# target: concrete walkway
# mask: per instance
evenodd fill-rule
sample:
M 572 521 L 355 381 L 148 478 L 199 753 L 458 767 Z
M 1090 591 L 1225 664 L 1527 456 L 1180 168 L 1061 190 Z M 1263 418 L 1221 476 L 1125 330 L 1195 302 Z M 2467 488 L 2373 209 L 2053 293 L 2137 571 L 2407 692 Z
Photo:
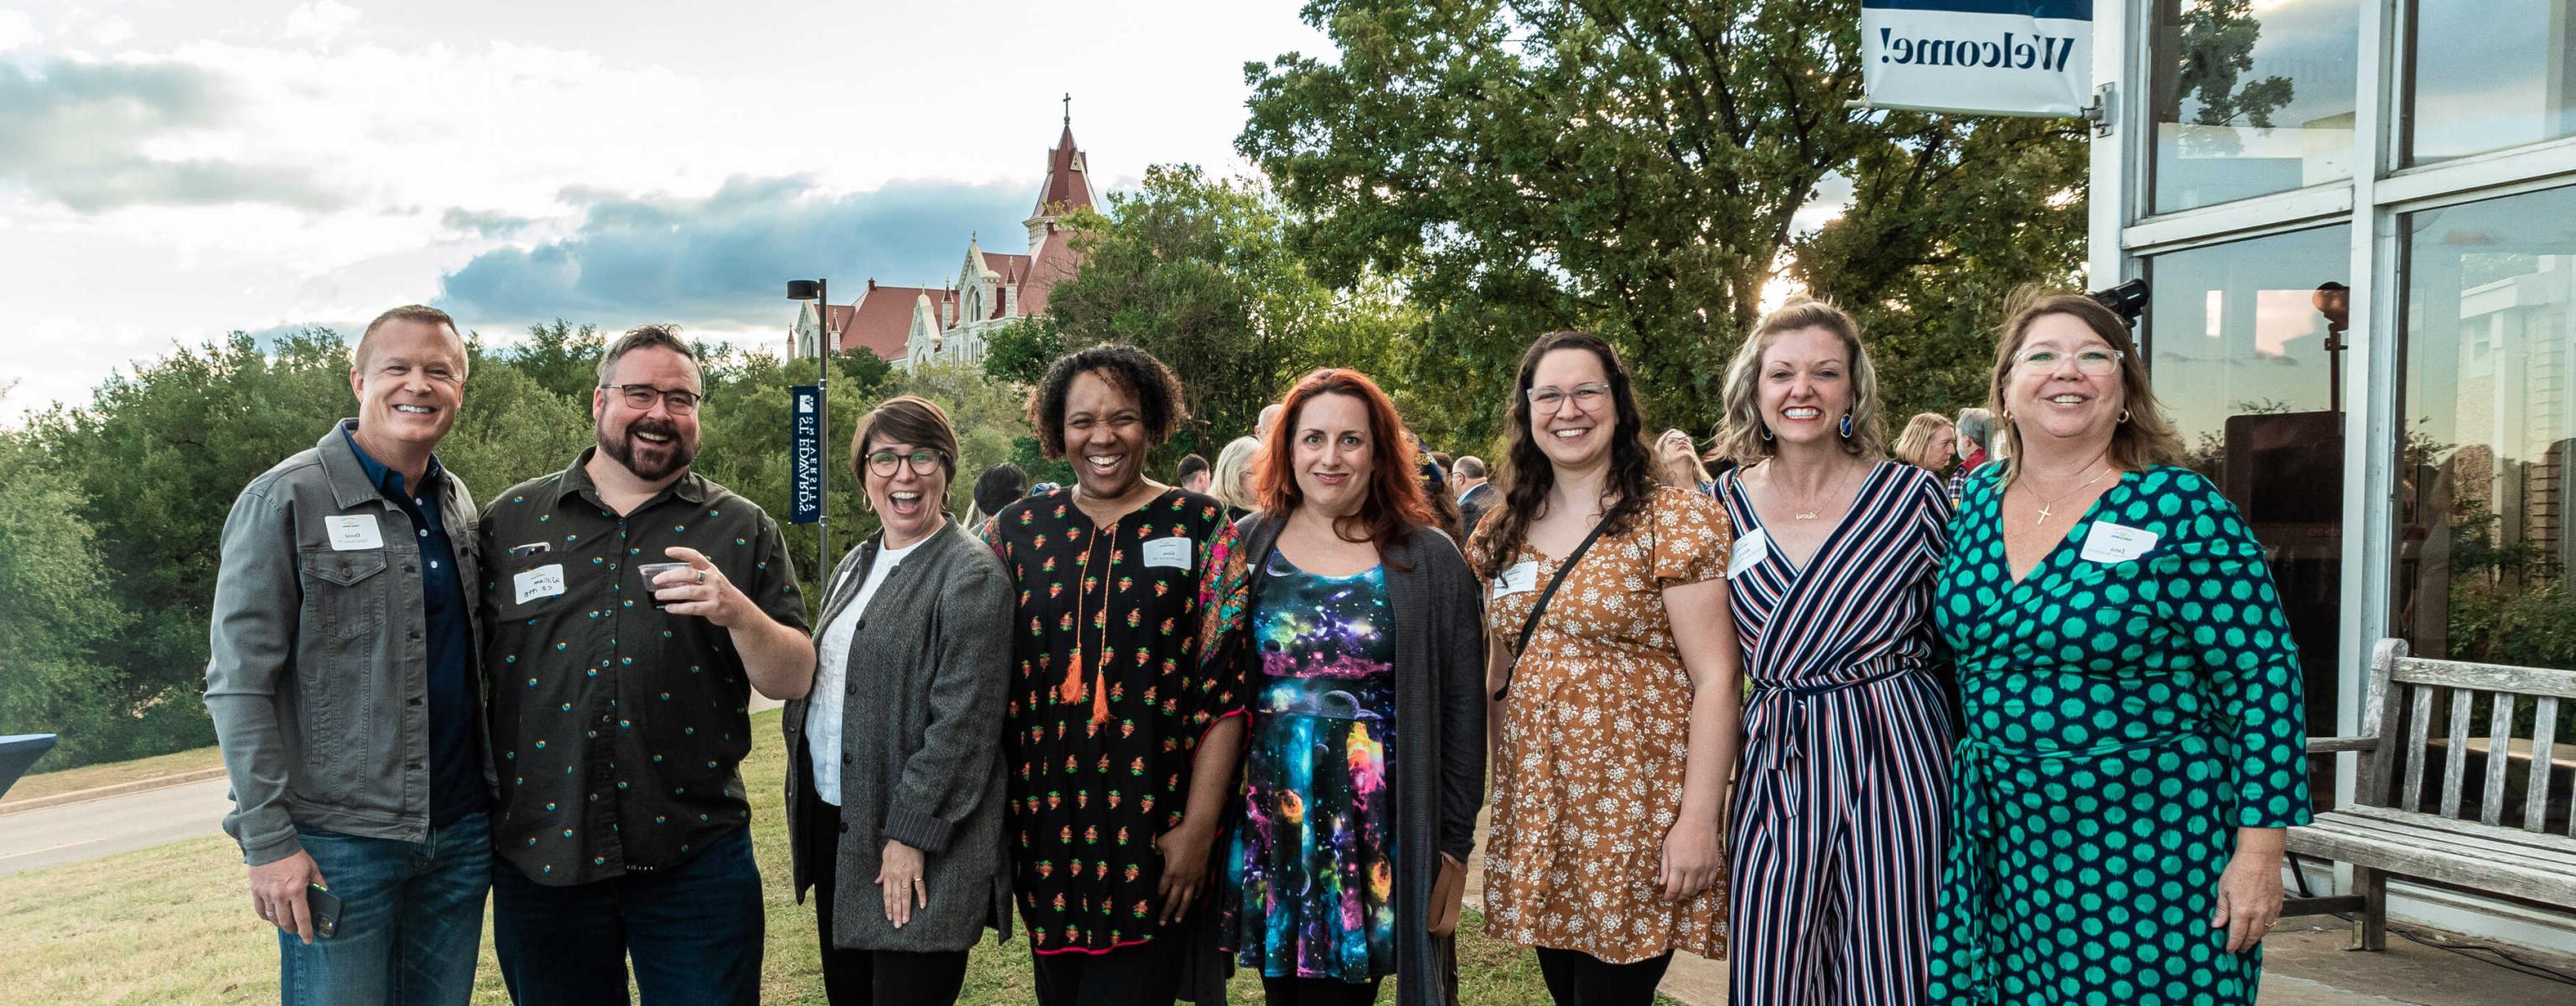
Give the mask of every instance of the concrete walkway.
M 2333 920 L 2292 919 L 2265 941 L 2266 966 L 2259 1002 L 2265 1006 L 2569 1006 L 2576 1003 L 2576 986 L 2527 975 L 2475 957 L 2418 944 L 2392 933 L 2386 952 L 2360 953 L 2345 951 L 2349 930 Z M 1729 1006 L 1727 963 L 1679 952 L 1657 991 L 1684 1006 Z M 1484 818 L 1480 817 L 1476 862 L 1470 865 L 1467 906 L 1481 908 Z M 2515 950 L 2515 956 L 2576 975 L 2576 962 Z
M 42 808 L 0 816 L 0 875 L 72 862 L 78 862 L 194 837 L 219 834 L 221 818 L 232 809 L 228 780 L 217 778 L 118 796 Z

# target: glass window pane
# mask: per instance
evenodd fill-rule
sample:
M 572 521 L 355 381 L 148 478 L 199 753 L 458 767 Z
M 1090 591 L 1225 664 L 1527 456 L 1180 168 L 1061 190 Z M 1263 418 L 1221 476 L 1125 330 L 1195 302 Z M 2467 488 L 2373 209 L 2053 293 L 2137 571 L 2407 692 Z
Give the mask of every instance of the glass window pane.
M 2576 0 L 2416 0 L 2409 29 L 2411 72 L 2402 93 L 2406 153 L 2402 163 L 2421 164 L 2576 133 Z
M 2576 669 L 2576 604 L 2566 578 L 2576 547 L 2566 495 L 2576 439 L 2576 207 L 2576 189 L 2559 189 L 2410 214 L 2405 220 L 2405 296 L 2401 338 L 2403 440 L 2399 446 L 2395 629 L 2420 656 Z
M 2359 6 L 2354 0 L 2155 0 L 2151 100 L 2155 121 L 2152 211 L 2169 212 L 2349 178 L 2352 172 Z
M 2336 722 L 2344 481 L 2344 404 L 2337 390 L 2344 362 L 2352 231 L 2346 224 L 2154 256 L 2147 263 L 2151 294 L 2143 343 L 2156 393 L 2184 442 L 2189 466 L 2211 478 L 2240 510 L 2266 549 L 2303 667 L 2309 724 L 2323 734 Z M 2333 793 L 2332 779 L 2322 774 L 2314 781 L 2320 794 Z M 2315 763 L 2321 774 L 2332 767 L 2328 758 Z

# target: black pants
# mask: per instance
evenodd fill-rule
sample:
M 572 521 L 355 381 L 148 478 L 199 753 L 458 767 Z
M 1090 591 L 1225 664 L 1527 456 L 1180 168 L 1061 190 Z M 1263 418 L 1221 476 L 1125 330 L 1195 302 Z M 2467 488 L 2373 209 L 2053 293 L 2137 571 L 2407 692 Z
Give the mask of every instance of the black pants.
M 1672 959 L 1671 951 L 1652 958 L 1625 964 L 1610 964 L 1584 952 L 1541 947 L 1536 952 L 1543 978 L 1556 1006 L 1652 1006 L 1656 990 Z
M 813 798 L 814 789 L 809 777 L 800 797 L 803 825 L 799 839 L 810 871 L 827 1001 L 837 1006 L 952 1006 L 959 996 L 969 959 L 969 949 L 937 952 L 872 951 L 834 947 L 832 938 L 838 865 L 838 809 Z M 872 899 L 865 904 L 849 906 L 856 911 L 882 911 L 882 902 Z
M 1191 919 L 1158 929 L 1153 940 L 1100 955 L 1072 952 L 1034 955 L 1035 992 L 1038 1006 L 1170 1006 L 1176 1001 L 1180 988 Z
M 1262 981 L 1266 1006 L 1371 1006 L 1376 1000 L 1380 982 L 1376 980 L 1357 983 L 1328 978 L 1264 977 Z

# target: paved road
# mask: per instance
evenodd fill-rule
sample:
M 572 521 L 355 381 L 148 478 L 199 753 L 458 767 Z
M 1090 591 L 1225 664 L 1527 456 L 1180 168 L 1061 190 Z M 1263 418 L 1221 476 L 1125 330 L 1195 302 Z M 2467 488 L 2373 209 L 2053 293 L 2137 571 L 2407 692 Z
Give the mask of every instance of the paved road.
M 228 782 L 222 778 L 169 788 L 0 816 L 0 875 L 95 858 L 199 836 L 220 834 L 220 820 L 231 808 Z

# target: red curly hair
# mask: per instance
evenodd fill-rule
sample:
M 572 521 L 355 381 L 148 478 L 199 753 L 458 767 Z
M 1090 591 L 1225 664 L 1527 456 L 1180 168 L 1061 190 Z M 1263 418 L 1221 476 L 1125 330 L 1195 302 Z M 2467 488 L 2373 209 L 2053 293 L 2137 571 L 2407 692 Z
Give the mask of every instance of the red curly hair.
M 1282 400 L 1280 417 L 1272 426 L 1255 461 L 1257 501 L 1264 512 L 1286 516 L 1302 503 L 1303 493 L 1296 481 L 1293 440 L 1305 404 L 1320 395 L 1339 394 L 1359 399 L 1368 415 L 1372 457 L 1367 491 L 1358 512 L 1337 522 L 1335 532 L 1345 540 L 1376 542 L 1381 548 L 1402 543 L 1415 529 L 1433 526 L 1435 518 L 1418 475 L 1421 460 L 1391 399 L 1371 378 L 1356 370 L 1322 367 L 1303 376 Z

